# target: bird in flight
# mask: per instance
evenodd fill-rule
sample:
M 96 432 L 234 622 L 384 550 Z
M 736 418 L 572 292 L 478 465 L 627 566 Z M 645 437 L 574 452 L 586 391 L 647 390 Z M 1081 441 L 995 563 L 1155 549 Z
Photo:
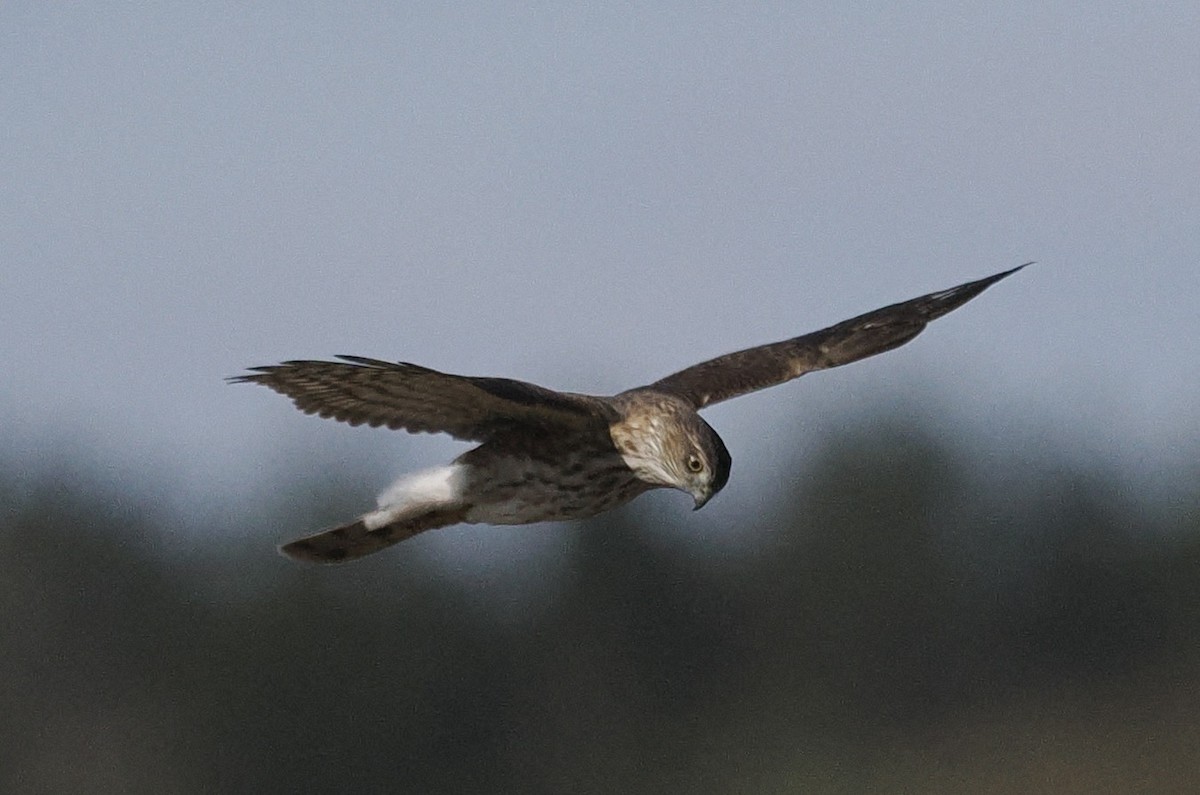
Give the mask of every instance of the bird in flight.
M 280 551 L 293 559 L 336 563 L 360 558 L 428 530 L 460 523 L 510 525 L 586 518 L 617 507 L 654 488 L 674 488 L 690 494 L 698 510 L 727 484 L 732 460 L 723 440 L 697 413 L 709 405 L 785 382 L 813 371 L 839 366 L 896 348 L 917 336 L 932 321 L 962 305 L 1024 266 L 876 310 L 805 335 L 720 356 L 692 366 L 654 382 L 607 397 L 555 391 L 513 379 L 454 375 L 412 364 L 342 355 L 339 361 L 297 360 L 254 368 L 230 382 L 261 384 L 290 398 L 299 410 L 356 425 L 448 434 L 457 439 L 481 443 L 449 464 L 402 477 L 378 498 L 378 507 L 349 523 L 281 545 Z

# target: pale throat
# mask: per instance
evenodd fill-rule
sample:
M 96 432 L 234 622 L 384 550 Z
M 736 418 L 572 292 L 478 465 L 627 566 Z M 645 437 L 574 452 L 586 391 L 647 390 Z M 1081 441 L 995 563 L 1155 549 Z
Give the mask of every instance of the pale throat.
M 663 417 L 651 414 L 631 417 L 610 427 L 610 435 L 615 447 L 625 463 L 640 480 L 657 486 L 677 487 L 677 477 L 662 463 L 666 460 L 665 441 L 666 422 Z

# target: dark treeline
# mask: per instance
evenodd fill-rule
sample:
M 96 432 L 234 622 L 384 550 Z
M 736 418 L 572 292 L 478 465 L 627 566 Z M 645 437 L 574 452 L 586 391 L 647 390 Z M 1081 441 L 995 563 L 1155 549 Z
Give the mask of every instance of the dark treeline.
M 403 546 L 376 560 L 335 568 L 302 568 L 271 555 L 269 542 L 315 525 L 312 512 L 276 511 L 254 518 L 263 538 L 225 528 L 207 535 L 193 521 L 158 510 L 150 495 L 128 495 L 95 479 L 0 474 L 4 526 L 0 538 L 0 792 L 1056 792 L 1188 791 L 1200 785 L 1200 515 L 1190 483 L 1144 499 L 1133 474 L 1094 471 L 1071 461 L 952 447 L 916 426 L 876 419 L 854 435 L 832 438 L 796 472 L 794 497 L 751 518 L 754 551 L 726 558 L 672 548 L 636 508 L 577 527 L 540 528 L 571 537 L 555 572 L 510 573 L 549 581 L 524 612 L 489 609 L 489 584 L 443 570 Z

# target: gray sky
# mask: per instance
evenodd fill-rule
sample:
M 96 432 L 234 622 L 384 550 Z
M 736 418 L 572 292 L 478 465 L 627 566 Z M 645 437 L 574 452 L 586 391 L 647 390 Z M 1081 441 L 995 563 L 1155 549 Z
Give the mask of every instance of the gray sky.
M 566 4 L 213 4 L 6 4 L 0 14 L 0 369 L 1 442 L 24 457 L 63 443 L 122 476 L 153 472 L 198 497 L 235 490 L 261 470 L 333 447 L 434 464 L 461 448 L 446 441 L 354 431 L 301 416 L 271 392 L 222 384 L 247 365 L 349 353 L 408 360 L 455 372 L 514 376 L 577 391 L 613 392 L 729 350 L 797 334 L 887 304 L 1036 259 L 1039 263 L 939 323 L 912 345 L 883 357 L 714 408 L 707 416 L 734 450 L 735 480 L 705 521 L 719 522 L 760 484 L 787 486 L 769 467 L 795 459 L 796 439 L 825 430 L 841 411 L 927 393 L 938 397 L 930 411 L 985 426 L 998 438 L 1063 438 L 1100 457 L 1124 456 L 1150 467 L 1180 463 L 1200 426 L 1200 4 L 1087 3 L 774 4 L 693 11 L 692 4 L 614 5 L 608 10 Z M 396 474 L 385 464 L 367 494 Z

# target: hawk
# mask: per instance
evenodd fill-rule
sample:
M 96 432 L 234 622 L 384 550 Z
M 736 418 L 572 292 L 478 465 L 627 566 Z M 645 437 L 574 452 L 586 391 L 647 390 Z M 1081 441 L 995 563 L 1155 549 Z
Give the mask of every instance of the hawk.
M 690 494 L 699 510 L 728 483 L 732 460 L 723 440 L 697 413 L 709 405 L 896 348 L 917 336 L 933 320 L 968 302 L 989 287 L 1031 263 L 989 277 L 879 309 L 805 335 L 724 355 L 692 366 L 649 384 L 606 397 L 563 392 L 512 379 L 453 375 L 417 365 L 350 356 L 334 361 L 295 360 L 251 369 L 230 382 L 262 384 L 290 398 L 301 411 L 353 424 L 449 435 L 457 439 L 481 443 L 449 464 L 403 476 L 378 498 L 378 507 L 349 523 L 284 544 L 279 551 L 293 559 L 334 563 L 360 558 L 425 531 L 459 523 L 507 525 L 586 518 L 617 507 L 654 488 L 674 488 Z

